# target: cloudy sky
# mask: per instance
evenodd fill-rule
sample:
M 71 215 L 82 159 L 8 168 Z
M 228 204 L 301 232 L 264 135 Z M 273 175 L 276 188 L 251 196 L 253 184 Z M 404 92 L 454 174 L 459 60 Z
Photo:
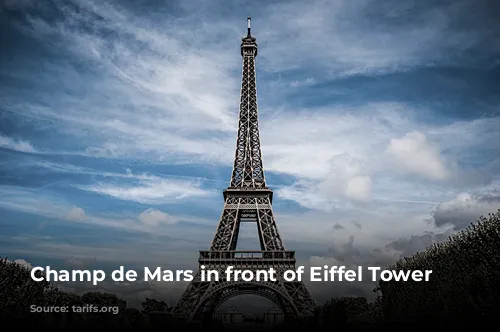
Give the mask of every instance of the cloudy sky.
M 76 1 L 0 0 L 0 255 L 38 265 L 114 268 L 122 264 L 133 267 L 162 265 L 166 268 L 197 267 L 197 251 L 209 249 L 223 205 L 222 190 L 228 186 L 235 148 L 241 71 L 240 38 L 246 34 L 246 16 L 252 16 L 252 31 L 258 41 L 257 77 L 263 159 L 268 185 L 275 191 L 274 210 L 287 249 L 296 251 L 301 264 L 389 264 L 401 256 L 409 255 L 461 229 L 481 215 L 500 209 L 500 33 L 498 5 L 489 0 L 429 1 L 394 0 L 274 1 Z M 239 249 L 257 249 L 256 227 L 243 227 Z M 140 298 L 158 289 L 159 285 L 137 284 L 134 289 Z M 161 290 L 175 298 L 183 285 Z

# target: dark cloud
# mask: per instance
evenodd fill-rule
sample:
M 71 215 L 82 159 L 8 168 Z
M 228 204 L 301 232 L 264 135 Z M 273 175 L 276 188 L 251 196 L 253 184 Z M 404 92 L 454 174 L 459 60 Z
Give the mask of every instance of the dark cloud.
M 488 192 L 475 194 L 468 194 L 464 193 L 459 195 L 453 200 L 439 204 L 432 214 L 435 222 L 436 226 L 452 225 L 457 230 L 465 228 L 478 219 L 482 215 L 495 212 L 500 208 L 500 193 L 497 188 Z
M 37 1 L 33 0 L 4 0 L 0 2 L 0 9 L 3 7 L 8 10 L 13 10 L 24 9 L 32 6 L 36 4 Z
M 487 186 L 491 184 L 494 178 L 494 175 L 499 172 L 489 167 L 481 167 L 483 168 L 470 170 L 465 171 L 457 169 L 457 171 L 451 175 L 450 181 L 454 187 L 459 188 L 473 188 L 477 186 Z M 500 146 L 499 142 L 497 146 Z
M 496 203 L 500 203 L 500 189 L 493 189 L 487 194 L 482 195 L 477 199 L 481 202 L 487 203 L 491 203 L 495 204 Z
M 339 245 L 333 246 L 329 248 L 329 252 L 330 256 L 336 259 L 341 262 L 346 263 L 346 265 L 349 265 L 355 261 L 362 253 L 354 246 L 354 236 L 350 236 L 348 241 Z
M 438 29 L 436 33 L 446 36 L 451 34 L 475 37 L 468 43 L 463 43 L 462 47 L 474 54 L 473 48 L 478 48 L 498 51 L 498 36 L 497 32 L 500 28 L 498 17 L 500 13 L 500 7 L 498 1 L 494 0 L 442 0 L 427 2 L 408 0 L 386 0 L 384 1 L 368 1 L 364 11 L 366 16 L 370 18 L 372 22 L 378 22 L 371 27 L 381 29 L 388 32 L 395 28 L 403 26 L 408 28 L 417 27 L 428 22 L 433 22 Z M 455 38 L 451 43 L 461 42 L 463 40 Z M 467 55 L 465 54 L 456 54 L 454 56 Z M 487 40 L 491 43 L 483 43 Z
M 346 228 L 338 223 L 336 223 L 333 227 L 334 230 L 341 230 Z
M 350 236 L 347 242 L 332 245 L 328 252 L 328 256 L 320 257 L 313 257 L 307 266 L 318 266 L 329 265 L 346 266 L 347 269 L 355 269 L 359 266 L 363 266 L 363 273 L 364 277 L 362 282 L 346 282 L 342 281 L 332 282 L 311 282 L 309 285 L 311 291 L 315 296 L 319 302 L 327 300 L 332 297 L 345 296 L 360 296 L 365 297 L 370 300 L 374 299 L 375 294 L 373 291 L 377 283 L 370 281 L 371 272 L 366 267 L 379 267 L 382 269 L 388 268 L 402 258 L 411 256 L 416 253 L 423 251 L 433 244 L 445 241 L 449 236 L 453 234 L 453 229 L 442 233 L 434 233 L 430 232 L 419 235 L 414 235 L 404 238 L 403 237 L 379 247 L 372 248 L 361 245 L 356 245 L 354 236 Z
M 454 232 L 449 231 L 442 233 L 435 233 L 429 232 L 425 234 L 421 235 L 413 235 L 408 238 L 401 238 L 386 245 L 386 247 L 391 249 L 398 253 L 399 258 L 411 256 L 417 252 L 421 251 L 435 243 L 439 243 L 444 241 Z

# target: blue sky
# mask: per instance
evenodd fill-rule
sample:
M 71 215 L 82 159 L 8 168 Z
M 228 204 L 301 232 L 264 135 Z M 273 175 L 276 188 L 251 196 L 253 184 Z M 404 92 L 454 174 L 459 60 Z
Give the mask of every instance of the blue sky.
M 196 268 L 197 251 L 209 248 L 223 205 L 221 190 L 228 186 L 235 149 L 241 69 L 240 38 L 246 34 L 246 16 L 252 16 L 252 30 L 258 42 L 257 77 L 262 149 L 267 182 L 275 192 L 274 209 L 286 248 L 295 250 L 303 264 L 359 264 L 369 262 L 387 264 L 460 230 L 477 217 L 500 208 L 500 82 L 498 7 L 491 1 L 442 1 L 417 4 L 410 0 L 265 1 L 24 1 L 3 0 L 0 4 L 0 246 L 3 256 L 27 261 L 33 265 L 77 266 L 113 268 L 123 263 L 130 267 L 155 266 Z M 254 249 L 257 244 L 255 229 L 243 227 L 240 249 Z M 157 285 L 136 285 L 137 298 L 158 290 Z M 184 286 L 168 286 L 160 292 L 174 297 Z

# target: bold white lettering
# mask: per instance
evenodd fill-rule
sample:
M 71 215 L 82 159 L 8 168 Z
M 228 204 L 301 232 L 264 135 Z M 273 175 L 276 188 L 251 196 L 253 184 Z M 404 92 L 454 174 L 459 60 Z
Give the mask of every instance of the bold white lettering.
M 377 274 L 376 276 L 377 271 L 381 269 L 380 267 L 367 267 L 369 268 L 366 268 L 372 272 L 372 281 L 377 281 Z
M 125 277 L 127 280 L 128 281 L 136 281 L 137 273 L 137 272 L 133 270 L 129 270 L 128 272 L 127 270 Z
M 186 270 L 184 274 L 184 281 L 190 282 L 191 281 L 195 278 L 193 276 L 193 271 L 191 270 Z M 218 281 L 219 276 L 217 271 L 210 271 L 216 273 L 216 281 Z
M 276 271 L 271 267 L 270 269 L 269 267 L 269 277 L 270 281 L 277 281 L 276 278 L 276 274 L 275 276 Z
M 414 270 L 416 271 L 413 271 L 411 275 L 412 275 L 412 280 L 415 281 L 422 281 L 423 274 L 422 271 L 418 270 Z
M 94 270 L 93 273 L 93 285 L 97 285 L 97 283 L 103 281 L 105 279 L 105 275 L 104 271 L 100 270 Z
M 46 272 L 46 280 L 49 281 L 58 281 L 58 275 L 57 271 L 50 269 L 49 265 L 48 267 L 47 265 Z M 69 281 L 69 273 L 67 273 L 66 278 L 66 280 L 60 280 L 63 281 Z M 61 273 L 66 272 L 68 272 L 63 270 Z M 54 279 L 52 280 L 51 276 L 53 276 Z
M 225 273 L 226 275 L 226 280 L 228 281 L 232 281 L 231 276 L 231 275 L 233 272 L 233 266 L 228 266 L 226 269 Z
M 252 271 L 250 270 L 246 270 L 242 271 L 242 279 L 247 282 L 252 281 L 254 276 Z
M 161 270 L 159 266 L 152 275 L 148 267 L 145 267 L 144 272 L 145 270 L 145 281 L 153 280 L 160 281 L 161 281 Z
M 296 277 L 296 272 L 293 270 L 286 270 L 288 271 L 285 271 L 283 278 L 284 276 L 285 281 L 295 281 Z
M 347 281 L 351 282 L 355 280 L 356 276 L 356 272 L 353 270 L 347 270 L 345 273 L 345 277 L 346 281 Z
M 35 274 L 36 274 L 37 271 L 43 271 L 45 270 L 41 267 L 34 267 L 31 271 L 31 277 L 34 281 L 39 282 L 44 280 L 44 278 L 42 277 L 37 278 Z
M 310 280 L 313 281 L 322 281 L 321 277 L 321 267 L 311 267 L 310 269 L 311 275 Z M 318 277 L 320 278 L 315 278 Z
M 87 279 L 86 281 L 90 281 L 91 277 L 91 275 L 90 271 L 86 270 L 74 270 L 73 273 L 73 280 L 71 281 L 83 281 L 84 275 L 88 278 Z M 78 275 L 80 280 L 76 280 L 78 279 Z
M 297 281 L 302 281 L 302 275 L 304 272 L 304 266 L 299 266 L 296 271 L 296 277 Z
M 57 271 L 48 271 L 48 273 L 50 272 L 54 272 L 55 276 L 54 282 L 55 281 L 63 281 L 68 282 L 66 281 L 71 281 L 70 277 L 70 273 L 66 270 L 62 270 L 60 271 L 59 280 L 58 279 Z
M 177 270 L 176 273 L 176 278 L 175 278 L 176 280 L 174 281 L 181 281 L 181 277 L 183 276 L 184 272 L 184 270 Z
M 119 282 L 124 281 L 124 274 L 123 276 L 124 271 L 124 267 L 123 266 L 119 266 L 121 267 L 117 270 L 114 270 L 112 273 L 112 279 L 115 281 Z
M 170 270 L 165 270 L 164 272 L 163 270 L 163 275 L 164 273 L 162 280 L 167 282 L 174 281 L 174 273 Z

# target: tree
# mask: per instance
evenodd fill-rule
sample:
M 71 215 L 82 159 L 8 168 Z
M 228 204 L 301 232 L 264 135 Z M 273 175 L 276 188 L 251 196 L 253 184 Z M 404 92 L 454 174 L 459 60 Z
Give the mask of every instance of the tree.
M 38 320 L 43 319 L 44 313 L 36 314 L 30 312 L 30 305 L 42 306 L 45 304 L 45 297 L 47 292 L 54 291 L 56 288 L 48 282 L 44 280 L 39 282 L 34 281 L 30 275 L 30 270 L 26 267 L 17 263 L 10 261 L 6 258 L 0 258 L 0 278 L 1 282 L 0 311 L 0 318 L 12 321 L 21 321 L 30 314 L 31 320 Z M 37 271 L 35 276 L 42 277 L 41 272 Z
M 160 301 L 153 299 L 146 298 L 146 299 L 142 304 L 142 309 L 144 312 L 163 311 L 169 311 L 169 306 L 164 301 Z

